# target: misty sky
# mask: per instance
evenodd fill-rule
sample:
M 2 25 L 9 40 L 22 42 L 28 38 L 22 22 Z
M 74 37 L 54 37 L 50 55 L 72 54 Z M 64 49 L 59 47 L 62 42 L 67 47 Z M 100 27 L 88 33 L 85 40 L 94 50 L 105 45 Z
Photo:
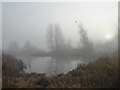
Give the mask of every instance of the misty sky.
M 45 45 L 47 44 L 46 39 L 46 31 L 49 25 L 49 24 L 53 24 L 58 23 L 61 27 L 65 38 L 67 39 L 71 38 L 72 40 L 73 45 L 77 45 L 76 44 L 79 40 L 79 35 L 78 33 L 79 29 L 75 21 L 81 22 L 87 30 L 89 38 L 94 42 L 100 42 L 107 41 L 109 38 L 110 35 L 111 39 L 112 39 L 117 30 L 118 18 L 118 6 L 117 2 L 112 3 L 107 2 L 101 3 L 94 3 L 90 2 L 90 3 L 79 2 L 69 3 L 71 2 L 64 3 L 66 2 L 60 3 L 51 2 L 49 3 L 41 3 L 43 2 L 35 3 L 31 2 L 27 3 L 23 2 L 24 3 L 13 3 L 5 2 L 7 3 L 2 3 L 2 31 L 3 29 L 2 36 L 2 40 L 3 48 L 8 46 L 11 40 L 12 41 L 17 41 L 20 46 L 23 46 L 26 41 L 30 41 L 32 43 L 36 46 L 40 48 L 44 48 L 48 47 Z

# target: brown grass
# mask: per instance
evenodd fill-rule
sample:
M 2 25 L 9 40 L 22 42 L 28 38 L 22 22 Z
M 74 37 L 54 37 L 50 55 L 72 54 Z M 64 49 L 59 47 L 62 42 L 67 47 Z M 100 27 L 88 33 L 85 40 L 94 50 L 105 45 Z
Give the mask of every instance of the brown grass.
M 50 77 L 46 76 L 43 74 L 39 74 L 33 73 L 29 74 L 25 74 L 21 76 L 17 77 L 17 76 L 10 77 L 9 76 L 7 81 L 3 80 L 3 88 L 36 88 L 109 88 L 118 87 L 118 71 L 117 58 L 113 58 L 103 57 L 105 58 L 100 58 L 95 61 L 88 64 L 87 65 L 83 64 L 78 65 L 77 68 L 71 71 L 66 74 L 60 74 L 56 76 L 52 76 Z

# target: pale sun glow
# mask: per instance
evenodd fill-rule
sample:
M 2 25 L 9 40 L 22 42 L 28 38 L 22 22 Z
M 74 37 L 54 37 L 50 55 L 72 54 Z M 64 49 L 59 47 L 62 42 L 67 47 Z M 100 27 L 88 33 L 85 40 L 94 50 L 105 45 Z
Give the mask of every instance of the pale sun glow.
M 112 39 L 112 34 L 108 34 L 104 37 L 106 37 L 106 39 Z

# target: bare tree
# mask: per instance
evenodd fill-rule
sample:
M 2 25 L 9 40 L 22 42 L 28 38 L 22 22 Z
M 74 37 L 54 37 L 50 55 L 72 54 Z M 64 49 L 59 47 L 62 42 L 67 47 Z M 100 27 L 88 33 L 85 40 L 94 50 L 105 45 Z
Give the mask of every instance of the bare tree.
M 93 44 L 88 37 L 87 31 L 85 29 L 82 24 L 78 24 L 80 30 L 79 31 L 80 38 L 79 45 L 80 49 L 79 47 L 80 50 L 78 52 L 82 55 L 82 59 L 84 59 L 84 61 L 89 61 L 93 59 L 95 55 L 94 56 L 94 51 Z
M 16 41 L 12 41 L 11 43 L 10 41 L 10 44 L 8 48 L 8 53 L 12 55 L 15 55 L 18 50 L 19 52 L 19 46 L 17 42 Z
M 52 54 L 54 54 L 54 58 L 56 58 L 56 72 L 58 72 L 58 67 L 61 67 L 59 66 L 60 64 L 60 60 L 58 60 L 59 58 L 58 57 L 60 53 L 60 51 L 64 48 L 64 44 L 65 40 L 64 40 L 62 32 L 60 27 L 57 23 L 56 25 L 55 23 L 54 28 L 51 24 L 48 28 L 47 33 L 47 37 L 48 47 L 51 51 Z M 52 71 L 52 66 L 53 60 L 52 62 L 53 58 L 51 56 L 51 73 Z
M 33 45 L 28 41 L 24 44 L 23 48 L 24 50 L 28 50 L 28 51 L 32 49 L 33 49 Z
M 80 36 L 80 41 L 82 48 L 87 46 L 88 42 L 88 38 L 87 33 L 82 24 L 79 24 L 79 30 L 80 28 L 79 32 Z
M 61 53 L 61 52 L 63 49 L 65 45 L 65 40 L 63 36 L 62 31 L 59 25 L 57 24 L 55 24 L 54 37 L 54 41 L 55 47 L 54 45 L 55 49 L 54 47 L 56 54 L 55 52 L 56 56 L 56 73 L 59 73 L 61 71 L 62 61 L 59 59 L 62 57 L 59 57 Z
M 64 47 L 65 41 L 60 27 L 58 24 L 55 24 L 54 39 L 55 45 L 55 49 L 60 49 Z
M 48 48 L 49 48 L 52 54 L 53 48 L 53 26 L 51 25 L 49 25 L 47 32 L 47 43 L 48 41 L 47 45 L 48 43 Z M 53 64 L 52 66 L 53 62 L 52 55 L 51 57 L 51 76 L 52 74 L 52 68 Z
M 53 46 L 53 26 L 51 25 L 49 25 L 47 32 L 47 43 L 48 41 L 47 45 L 48 43 L 48 47 L 52 52 Z
M 54 29 L 52 25 L 49 26 L 47 32 L 47 40 L 48 48 L 52 51 L 53 50 L 57 51 L 59 49 L 63 48 L 65 43 L 64 44 L 65 41 L 63 37 L 63 36 L 60 26 L 57 24 L 55 24 L 54 27 Z
M 93 44 L 89 39 L 86 31 L 82 24 L 79 24 L 79 26 L 80 32 L 79 30 L 80 38 L 80 44 L 82 47 L 83 48 L 89 50 L 89 49 L 92 50 L 93 48 Z

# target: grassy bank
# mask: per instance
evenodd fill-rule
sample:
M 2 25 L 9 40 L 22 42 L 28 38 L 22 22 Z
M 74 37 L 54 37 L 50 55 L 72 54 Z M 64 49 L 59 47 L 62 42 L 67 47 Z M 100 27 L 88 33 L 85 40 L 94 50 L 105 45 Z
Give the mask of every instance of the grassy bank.
M 17 76 L 7 77 L 7 80 L 4 79 L 3 82 L 3 88 L 8 88 L 12 87 L 17 88 L 99 88 L 118 87 L 117 85 L 118 83 L 118 79 L 117 74 L 118 76 L 118 71 L 117 58 L 113 58 L 103 57 L 105 58 L 100 58 L 95 61 L 88 64 L 87 65 L 83 64 L 78 65 L 77 68 L 71 71 L 66 74 L 61 74 L 54 76 L 49 77 L 44 74 L 30 73 L 32 74 L 25 74 Z

